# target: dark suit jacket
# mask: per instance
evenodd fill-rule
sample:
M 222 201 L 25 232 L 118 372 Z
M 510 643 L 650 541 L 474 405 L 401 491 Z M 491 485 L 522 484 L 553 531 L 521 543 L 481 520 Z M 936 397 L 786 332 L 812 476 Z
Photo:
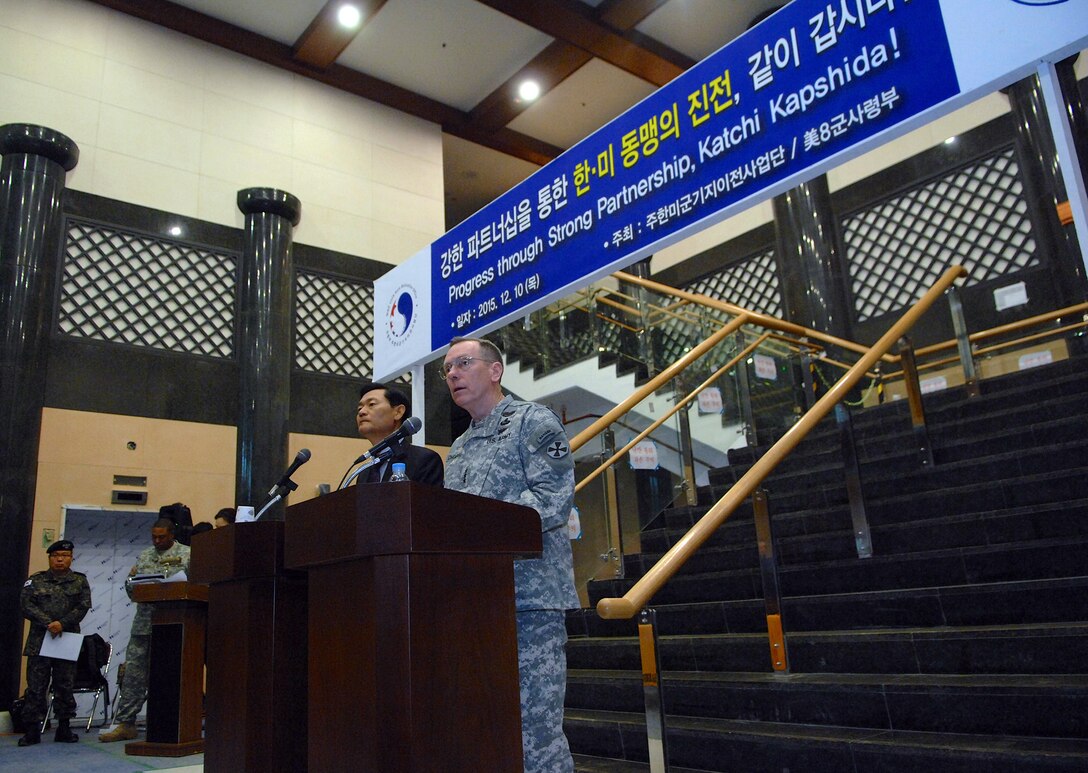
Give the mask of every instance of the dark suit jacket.
M 383 468 L 382 464 L 375 464 L 360 476 L 360 483 L 375 483 L 388 481 L 392 473 L 392 463 L 403 461 L 406 465 L 406 473 L 410 481 L 443 487 L 444 473 L 442 459 L 436 452 L 421 446 L 416 446 L 404 441 L 395 448 L 393 454 L 384 466 L 384 472 L 379 473 Z

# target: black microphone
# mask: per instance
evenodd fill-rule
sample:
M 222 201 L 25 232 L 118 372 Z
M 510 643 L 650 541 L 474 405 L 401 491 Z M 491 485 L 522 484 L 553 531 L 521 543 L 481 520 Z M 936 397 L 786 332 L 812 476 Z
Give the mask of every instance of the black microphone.
M 385 459 L 392 454 L 393 447 L 398 445 L 403 441 L 420 430 L 423 422 L 417 417 L 412 416 L 406 419 L 399 428 L 388 436 L 371 447 L 367 452 L 354 463 L 358 463 L 369 458 Z
M 293 461 L 277 484 L 270 489 L 269 496 L 275 496 L 278 492 L 285 496 L 287 492 L 296 490 L 297 486 L 290 478 L 293 474 L 300 466 L 309 461 L 311 457 L 310 449 L 302 448 L 296 455 Z

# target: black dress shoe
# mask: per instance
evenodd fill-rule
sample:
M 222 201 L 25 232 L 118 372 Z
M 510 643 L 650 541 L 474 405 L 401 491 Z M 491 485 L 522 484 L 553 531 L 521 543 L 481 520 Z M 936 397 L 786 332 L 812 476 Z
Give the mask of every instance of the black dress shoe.
M 40 732 L 36 731 L 28 731 L 18 740 L 18 746 L 22 747 L 39 744 L 41 740 Z
M 54 742 L 74 743 L 79 741 L 78 735 L 71 731 L 68 720 L 59 720 L 57 729 L 54 736 Z

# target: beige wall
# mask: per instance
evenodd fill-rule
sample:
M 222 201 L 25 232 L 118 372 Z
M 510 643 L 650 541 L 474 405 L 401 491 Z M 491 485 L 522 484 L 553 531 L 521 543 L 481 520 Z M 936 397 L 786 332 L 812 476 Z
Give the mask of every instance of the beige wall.
M 219 508 L 235 505 L 236 428 L 227 426 L 48 408 L 43 409 L 28 575 L 48 568 L 43 542 L 63 538 L 63 506 L 101 507 L 108 509 L 155 512 L 163 505 L 179 501 L 191 507 L 194 522 L 210 521 Z M 303 447 L 311 449 L 312 459 L 292 476 L 299 487 L 288 499 L 292 504 L 316 496 L 318 484 L 327 482 L 334 488 L 350 464 L 370 445 L 365 440 L 293 433 L 288 440 L 290 459 Z M 112 489 L 141 490 L 133 487 L 114 487 L 113 475 L 146 476 L 148 497 L 147 506 L 110 505 Z M 449 448 L 430 446 L 445 458 Z M 22 667 L 20 691 L 25 687 L 25 660 Z
M 37 123 L 69 135 L 80 147 L 80 163 L 67 179 L 73 189 L 239 228 L 244 223 L 235 203 L 237 190 L 257 186 L 280 187 L 302 200 L 302 220 L 295 232 L 295 241 L 397 264 L 444 233 L 441 131 L 439 127 L 262 63 L 81 0 L 0 0 L 0 123 Z
M 191 508 L 194 522 L 210 521 L 217 509 L 234 505 L 236 448 L 235 427 L 48 408 L 43 411 L 31 546 L 30 573 L 48 568 L 42 544 L 44 530 L 51 530 L 55 539 L 62 538 L 62 507 L 74 505 L 154 512 L 160 507 L 180 500 Z M 335 488 L 352 461 L 370 445 L 365 440 L 293 433 L 289 439 L 289 461 L 302 448 L 310 448 L 312 459 L 292 476 L 299 487 L 288 499 L 291 504 L 316 496 L 319 483 L 326 483 Z M 141 490 L 113 485 L 113 475 L 147 476 L 147 507 L 110 505 L 112 489 Z M 430 446 L 444 457 L 449 448 Z M 136 445 L 134 451 L 127 448 L 130 441 Z

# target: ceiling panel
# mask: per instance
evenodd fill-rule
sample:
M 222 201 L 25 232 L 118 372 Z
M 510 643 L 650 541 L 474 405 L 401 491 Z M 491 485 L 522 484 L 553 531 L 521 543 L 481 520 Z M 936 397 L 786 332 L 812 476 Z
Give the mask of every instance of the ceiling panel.
M 259 34 L 291 46 L 305 30 L 312 20 L 325 5 L 325 0 L 172 0 L 177 4 Z
M 593 59 L 535 103 L 509 124 L 512 129 L 563 148 L 572 146 L 654 91 L 653 85 L 598 59 Z
M 451 228 L 489 203 L 537 171 L 539 167 L 517 158 L 444 133 L 443 138 L 443 159 L 447 228 Z
M 784 0 L 670 0 L 637 26 L 637 30 L 681 52 L 699 62 L 746 31 L 752 20 L 763 11 L 785 5 Z
M 372 22 L 368 24 L 338 59 L 339 64 L 358 70 L 465 111 L 469 110 L 514 74 L 526 62 L 546 47 L 552 38 L 472 0 L 388 0 Z

